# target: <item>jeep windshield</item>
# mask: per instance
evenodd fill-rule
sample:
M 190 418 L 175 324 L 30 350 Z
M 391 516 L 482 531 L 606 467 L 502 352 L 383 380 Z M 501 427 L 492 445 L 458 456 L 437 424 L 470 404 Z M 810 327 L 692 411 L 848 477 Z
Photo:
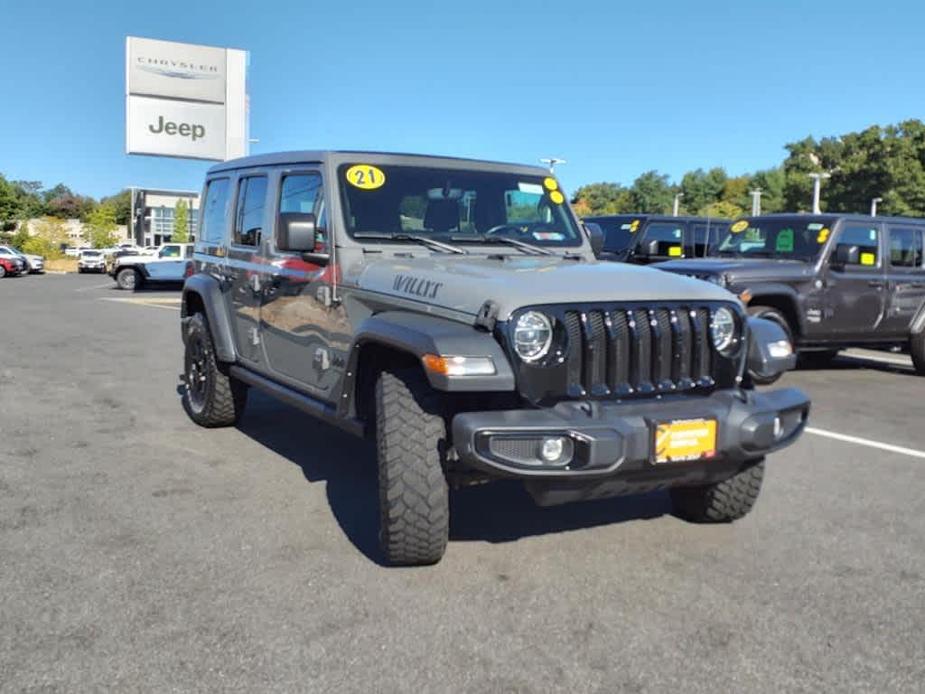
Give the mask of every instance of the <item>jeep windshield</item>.
M 796 219 L 770 219 L 754 218 L 738 220 L 721 232 L 717 255 L 727 257 L 787 259 L 813 262 L 830 234 L 829 222 L 821 218 L 808 217 Z
M 358 239 L 419 240 L 423 238 L 456 245 L 461 244 L 509 245 L 523 252 L 531 252 L 528 247 L 574 247 L 582 245 L 582 237 L 556 180 L 547 176 L 476 170 L 435 168 L 422 166 L 405 166 L 345 164 L 339 170 L 346 228 L 351 237 Z M 510 239 L 521 243 L 514 244 L 498 239 Z

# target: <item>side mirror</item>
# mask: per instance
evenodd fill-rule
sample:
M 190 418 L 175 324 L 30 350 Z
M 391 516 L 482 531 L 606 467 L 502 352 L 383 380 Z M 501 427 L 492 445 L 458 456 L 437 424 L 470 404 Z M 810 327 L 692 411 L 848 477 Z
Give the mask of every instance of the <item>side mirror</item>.
M 642 240 L 639 244 L 636 254 L 642 257 L 651 257 L 659 255 L 659 240 L 653 239 L 651 240 Z
M 329 257 L 329 253 L 316 253 L 317 228 L 315 215 L 310 213 L 280 213 L 277 231 L 277 248 L 281 250 L 301 253 L 313 262 L 326 261 Z
M 588 222 L 584 224 L 586 232 L 588 236 L 592 251 L 596 257 L 600 257 L 603 250 L 605 239 L 604 233 L 599 224 L 592 222 Z
M 856 245 L 838 244 L 833 257 L 833 264 L 838 266 L 855 265 L 859 264 L 859 247 Z

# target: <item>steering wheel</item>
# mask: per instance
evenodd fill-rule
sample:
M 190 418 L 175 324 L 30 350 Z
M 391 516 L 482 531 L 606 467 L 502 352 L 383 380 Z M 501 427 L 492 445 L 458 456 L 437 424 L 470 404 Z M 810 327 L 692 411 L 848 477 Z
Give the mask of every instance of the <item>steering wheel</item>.
M 525 230 L 518 226 L 513 224 L 500 224 L 486 231 L 485 236 L 497 235 L 504 230 L 513 230 L 515 234 L 521 236 L 527 233 Z

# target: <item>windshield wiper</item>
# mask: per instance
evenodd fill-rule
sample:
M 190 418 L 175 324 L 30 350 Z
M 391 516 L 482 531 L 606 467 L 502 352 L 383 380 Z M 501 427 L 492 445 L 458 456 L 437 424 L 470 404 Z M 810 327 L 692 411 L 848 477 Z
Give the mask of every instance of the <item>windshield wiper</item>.
M 352 235 L 358 239 L 366 239 L 414 242 L 432 249 L 447 253 L 462 254 L 467 254 L 466 250 L 425 236 L 405 233 L 403 232 L 394 233 L 380 232 L 357 232 Z
M 501 244 L 513 246 L 529 254 L 540 255 L 556 255 L 548 249 L 509 237 L 502 236 L 474 234 L 476 235 L 455 235 L 450 237 L 450 240 L 458 242 L 465 242 L 489 244 Z

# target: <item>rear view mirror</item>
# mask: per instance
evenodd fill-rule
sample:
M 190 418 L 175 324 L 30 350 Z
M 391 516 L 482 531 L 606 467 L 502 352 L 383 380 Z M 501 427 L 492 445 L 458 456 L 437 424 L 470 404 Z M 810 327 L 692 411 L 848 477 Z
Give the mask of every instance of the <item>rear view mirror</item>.
M 313 262 L 326 261 L 330 254 L 316 252 L 317 235 L 318 231 L 315 215 L 310 213 L 280 213 L 277 234 L 277 246 L 279 250 L 297 252 L 301 253 Z
M 832 263 L 839 266 L 854 265 L 859 264 L 859 257 L 860 253 L 858 245 L 839 244 L 836 248 Z
M 599 224 L 592 222 L 588 222 L 584 224 L 586 232 L 588 236 L 592 251 L 596 257 L 600 257 L 603 249 L 605 239 L 603 231 Z

